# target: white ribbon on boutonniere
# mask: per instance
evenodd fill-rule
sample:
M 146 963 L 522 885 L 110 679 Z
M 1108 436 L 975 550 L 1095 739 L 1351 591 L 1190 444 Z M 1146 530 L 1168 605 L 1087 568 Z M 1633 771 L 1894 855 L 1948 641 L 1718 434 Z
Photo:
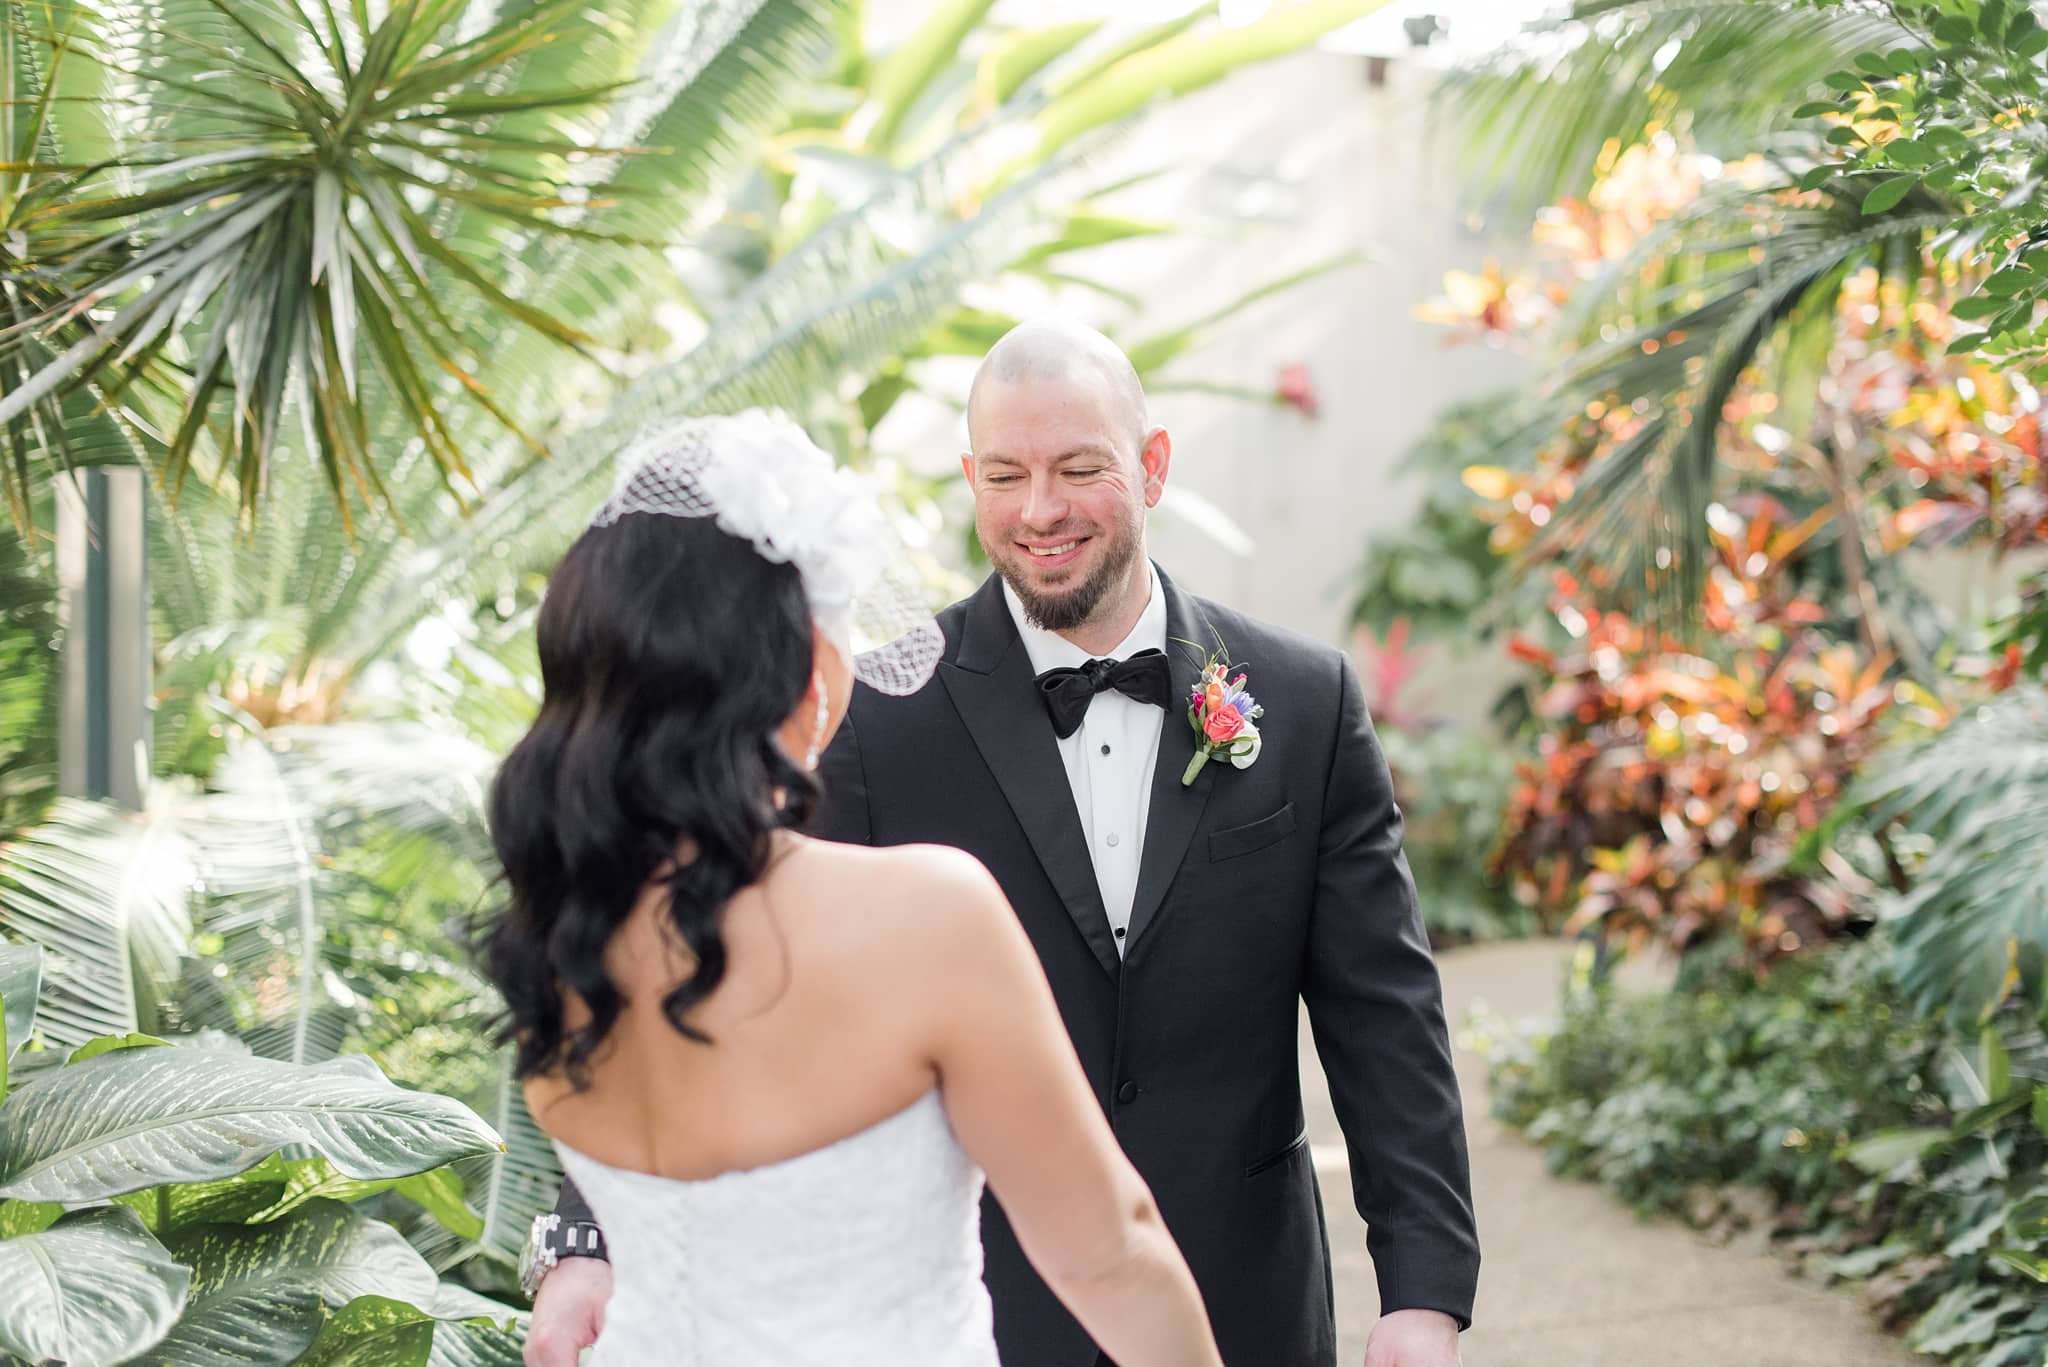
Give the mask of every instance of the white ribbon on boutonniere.
M 1226 758 L 1236 769 L 1245 769 L 1255 762 L 1263 746 L 1257 722 L 1265 711 L 1246 690 L 1247 674 L 1228 663 L 1222 652 L 1207 658 L 1200 680 L 1190 698 L 1188 719 L 1197 736 L 1196 752 L 1182 776 L 1183 787 L 1192 785 L 1204 766 L 1213 758 Z

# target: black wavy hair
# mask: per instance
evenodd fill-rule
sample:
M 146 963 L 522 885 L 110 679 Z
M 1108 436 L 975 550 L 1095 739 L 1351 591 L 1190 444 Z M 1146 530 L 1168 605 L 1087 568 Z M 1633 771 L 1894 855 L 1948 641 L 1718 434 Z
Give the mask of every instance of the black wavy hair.
M 662 1001 L 668 1022 L 688 1039 L 710 1043 L 684 1016 L 718 987 L 727 968 L 721 916 L 731 897 L 766 871 L 776 831 L 805 825 L 820 795 L 814 778 L 785 754 L 774 734 L 800 701 L 814 669 L 810 608 L 796 567 L 765 560 L 749 542 L 722 531 L 713 518 L 634 513 L 586 532 L 555 569 L 538 616 L 537 641 L 545 695 L 536 721 L 503 762 L 490 793 L 490 828 L 509 896 L 479 929 L 479 960 L 507 1003 L 505 1034 L 515 1045 L 518 1076 L 562 1070 L 578 1088 L 587 1084 L 587 1066 L 618 1018 L 624 1001 L 606 969 L 607 947 L 651 880 L 666 886 L 668 922 L 695 959 L 694 969 Z M 563 1005 L 571 991 L 589 1007 L 589 1021 L 566 1029 Z

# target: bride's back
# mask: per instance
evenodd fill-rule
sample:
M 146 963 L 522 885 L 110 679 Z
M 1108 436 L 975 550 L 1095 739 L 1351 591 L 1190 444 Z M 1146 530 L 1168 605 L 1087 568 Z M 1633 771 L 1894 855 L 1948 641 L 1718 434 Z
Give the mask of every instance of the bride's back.
M 977 1229 L 983 1176 L 952 1134 L 925 1041 L 929 1012 L 890 948 L 935 908 L 923 851 L 871 852 L 786 838 L 767 876 L 732 899 L 722 920 L 728 963 L 722 983 L 686 1016 L 709 1043 L 688 1039 L 668 1020 L 661 1001 L 694 966 L 665 923 L 665 898 L 645 896 L 610 945 L 609 966 L 626 1003 L 578 1089 L 561 1077 L 531 1079 L 527 1096 L 571 1177 L 601 1220 L 618 1271 L 597 1363 L 928 1364 L 996 1367 Z
M 700 1180 L 784 1162 L 848 1138 L 906 1111 L 938 1083 L 930 1048 L 931 1013 L 923 998 L 922 923 L 945 914 L 946 881 L 937 871 L 952 853 L 918 849 L 872 850 L 782 836 L 767 875 L 732 898 L 721 919 L 727 967 L 718 988 L 683 1016 L 702 1041 L 678 1032 L 662 1003 L 695 968 L 695 958 L 666 920 L 666 897 L 658 887 L 644 893 L 606 951 L 607 968 L 625 1003 L 577 1089 L 560 1070 L 528 1081 L 529 1105 L 546 1132 L 590 1158 L 611 1166 L 681 1180 Z M 588 1020 L 588 1009 L 571 999 L 565 1023 L 574 1028 Z

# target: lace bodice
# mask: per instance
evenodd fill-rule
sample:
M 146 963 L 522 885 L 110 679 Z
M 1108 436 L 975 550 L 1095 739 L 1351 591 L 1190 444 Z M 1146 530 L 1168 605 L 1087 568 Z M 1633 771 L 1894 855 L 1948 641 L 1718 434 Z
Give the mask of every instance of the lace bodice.
M 607 1235 L 614 1272 L 614 1292 L 591 1367 L 997 1367 L 989 1302 L 981 1277 L 980 1205 L 983 1175 L 960 1149 L 935 1089 L 896 1115 L 834 1144 L 787 1161 L 699 1181 L 683 1181 L 609 1167 L 557 1142 L 556 1151 Z

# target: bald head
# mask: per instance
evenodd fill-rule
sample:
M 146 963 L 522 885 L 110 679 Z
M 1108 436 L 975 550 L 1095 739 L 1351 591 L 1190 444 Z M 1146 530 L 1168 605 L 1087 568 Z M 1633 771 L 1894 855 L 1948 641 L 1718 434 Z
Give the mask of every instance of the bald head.
M 967 418 L 971 445 L 979 449 L 975 434 L 980 400 L 989 384 L 1032 385 L 1074 382 L 1100 387 L 1096 391 L 1119 436 L 1129 440 L 1133 452 L 1145 442 L 1149 424 L 1145 395 L 1134 367 L 1119 347 L 1099 331 L 1067 319 L 1025 321 L 1004 335 L 987 354 L 976 373 L 968 398 Z

